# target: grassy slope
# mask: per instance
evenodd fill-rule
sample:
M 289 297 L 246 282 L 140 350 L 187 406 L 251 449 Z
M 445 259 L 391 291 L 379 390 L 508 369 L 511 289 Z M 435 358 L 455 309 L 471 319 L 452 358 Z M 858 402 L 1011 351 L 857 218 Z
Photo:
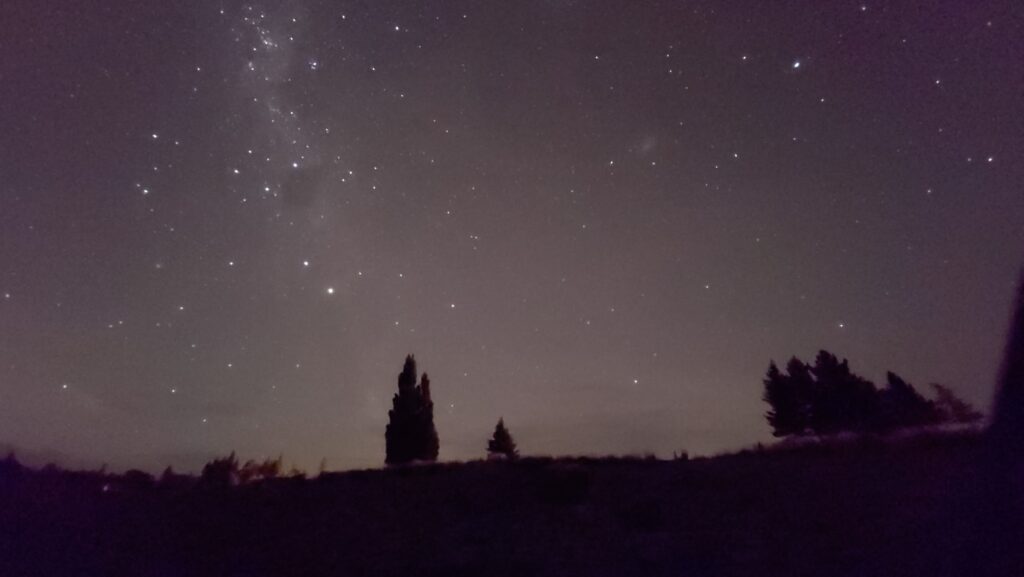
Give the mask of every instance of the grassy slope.
M 91 485 L 32 476 L 0 484 L 0 574 L 5 575 L 591 575 L 966 575 L 1020 570 L 1018 551 L 1007 549 L 1007 521 L 985 508 L 1000 507 L 979 467 L 980 443 L 973 435 L 905 442 L 895 446 L 867 444 L 747 453 L 685 462 L 629 460 L 527 460 L 517 463 L 477 463 L 325 475 L 315 480 L 238 488 L 219 492 L 147 490 L 104 494 Z

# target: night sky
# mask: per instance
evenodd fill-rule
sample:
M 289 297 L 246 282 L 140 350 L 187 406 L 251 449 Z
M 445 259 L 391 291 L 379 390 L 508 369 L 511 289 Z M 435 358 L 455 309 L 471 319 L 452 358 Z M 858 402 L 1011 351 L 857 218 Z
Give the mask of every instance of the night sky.
M 480 458 L 496 421 L 503 416 L 524 454 L 714 453 L 770 439 L 760 381 L 769 362 L 830 349 L 877 383 L 891 368 L 926 392 L 929 381 L 945 383 L 987 411 L 1024 245 L 1024 13 L 1018 2 L 807 2 L 359 1 L 220 2 L 5 0 L 0 7 L 0 446 L 73 465 L 195 470 L 211 456 L 237 450 L 242 458 L 277 456 L 308 469 L 381 466 L 387 413 L 404 356 L 411 352 L 431 378 L 442 460 Z

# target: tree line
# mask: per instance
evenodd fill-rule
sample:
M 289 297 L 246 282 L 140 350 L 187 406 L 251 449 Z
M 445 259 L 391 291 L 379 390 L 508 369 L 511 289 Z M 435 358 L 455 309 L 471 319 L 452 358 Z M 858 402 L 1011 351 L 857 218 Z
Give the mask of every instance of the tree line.
M 775 437 L 828 435 L 845 432 L 860 433 L 885 433 L 900 429 L 949 424 L 965 424 L 978 422 L 983 416 L 949 388 L 939 384 L 931 384 L 936 396 L 931 399 L 924 397 L 915 387 L 893 372 L 887 372 L 885 386 L 881 387 L 852 371 L 846 359 L 840 360 L 832 353 L 821 349 L 812 365 L 793 356 L 782 371 L 772 360 L 765 376 L 763 400 L 771 407 L 765 415 Z
M 811 365 L 793 356 L 782 371 L 772 360 L 765 377 L 763 399 L 770 407 L 765 416 L 776 437 L 823 435 L 842 433 L 886 433 L 902 429 L 948 424 L 966 424 L 978 422 L 983 416 L 946 386 L 932 383 L 934 398 L 926 398 L 911 384 L 893 372 L 887 372 L 885 386 L 881 387 L 852 371 L 846 358 L 840 361 L 833 353 L 821 350 Z M 419 375 L 414 355 L 408 355 L 399 374 L 385 433 L 385 464 L 389 466 L 435 462 L 439 454 L 440 442 L 434 423 L 430 380 L 426 373 Z M 233 453 L 228 457 L 209 462 L 200 477 L 216 484 L 244 483 L 255 480 L 274 478 L 280 473 L 281 461 L 249 462 L 240 467 Z M 486 447 L 489 459 L 517 459 L 518 447 L 501 417 Z
M 983 415 L 945 386 L 933 383 L 934 398 L 926 398 L 911 384 L 893 372 L 887 372 L 885 385 L 881 387 L 852 371 L 846 359 L 840 360 L 832 353 L 821 349 L 812 364 L 793 356 L 782 371 L 772 360 L 763 381 L 763 400 L 770 406 L 765 416 L 775 438 L 846 433 L 888 433 L 896 430 L 947 424 L 969 424 L 978 422 Z M 385 463 L 389 466 L 436 461 L 441 446 L 434 423 L 430 381 L 426 373 L 418 375 L 415 357 L 409 354 L 398 377 L 398 390 L 394 395 L 385 432 Z M 158 481 L 151 475 L 137 470 L 128 471 L 118 480 L 122 486 L 138 487 L 153 486 L 157 481 L 162 487 L 189 486 L 224 487 L 283 478 L 306 478 L 305 472 L 294 467 L 285 472 L 282 458 L 240 463 L 234 452 L 227 456 L 207 462 L 198 478 L 176 473 L 169 466 Z M 503 419 L 499 419 L 485 449 L 489 459 L 513 460 L 519 458 L 518 448 Z M 12 455 L 0 463 L 0 473 L 10 475 L 23 469 Z M 105 469 L 94 474 L 106 480 Z M 42 472 L 58 470 L 52 464 Z M 320 472 L 324 472 L 327 463 L 321 461 Z
M 389 422 L 385 431 L 386 450 L 385 463 L 389 465 L 398 465 L 416 462 L 434 462 L 439 454 L 439 440 L 433 420 L 433 403 L 431 397 L 429 379 L 425 371 L 420 378 L 420 383 L 416 385 L 417 371 L 415 357 L 411 354 L 406 357 L 402 371 L 398 377 L 398 391 L 393 398 L 393 406 L 389 413 Z M 489 458 L 514 459 L 518 457 L 517 447 L 503 420 L 499 419 L 487 448 Z

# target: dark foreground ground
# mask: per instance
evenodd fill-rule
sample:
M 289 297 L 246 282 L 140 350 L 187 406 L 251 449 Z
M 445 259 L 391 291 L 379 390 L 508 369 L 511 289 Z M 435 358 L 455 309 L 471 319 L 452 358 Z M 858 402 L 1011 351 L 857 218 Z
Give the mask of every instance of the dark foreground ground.
M 1024 576 L 1024 535 L 1021 531 L 1020 466 L 993 459 L 975 434 L 886 443 L 860 442 L 838 446 L 761 451 L 691 461 L 526 459 L 515 463 L 487 462 L 325 475 L 309 480 L 283 480 L 228 489 L 133 487 L 109 483 L 95 475 L 20 471 L 0 473 L 0 575 L 151 576 L 389 575 L 486 576 L 541 575 L 592 576 L 619 575 L 953 576 L 980 575 Z

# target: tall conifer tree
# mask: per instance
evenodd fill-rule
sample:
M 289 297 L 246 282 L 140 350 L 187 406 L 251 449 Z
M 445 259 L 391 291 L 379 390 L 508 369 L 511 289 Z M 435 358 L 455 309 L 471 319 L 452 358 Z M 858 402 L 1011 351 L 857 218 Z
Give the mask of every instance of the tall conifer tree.
M 414 461 L 436 461 L 439 451 L 439 441 L 433 420 L 433 406 L 430 390 L 430 382 L 426 374 L 423 374 L 419 385 L 416 384 L 417 372 L 414 355 L 408 355 L 402 371 L 398 377 L 398 391 L 393 398 L 393 407 L 389 412 L 389 423 L 385 431 L 386 445 L 386 464 L 392 465 L 408 463 Z
M 518 457 L 518 453 L 516 445 L 511 435 L 504 424 L 503 419 L 499 419 L 492 437 L 488 444 L 488 453 L 490 457 L 495 457 L 502 456 L 510 460 Z

